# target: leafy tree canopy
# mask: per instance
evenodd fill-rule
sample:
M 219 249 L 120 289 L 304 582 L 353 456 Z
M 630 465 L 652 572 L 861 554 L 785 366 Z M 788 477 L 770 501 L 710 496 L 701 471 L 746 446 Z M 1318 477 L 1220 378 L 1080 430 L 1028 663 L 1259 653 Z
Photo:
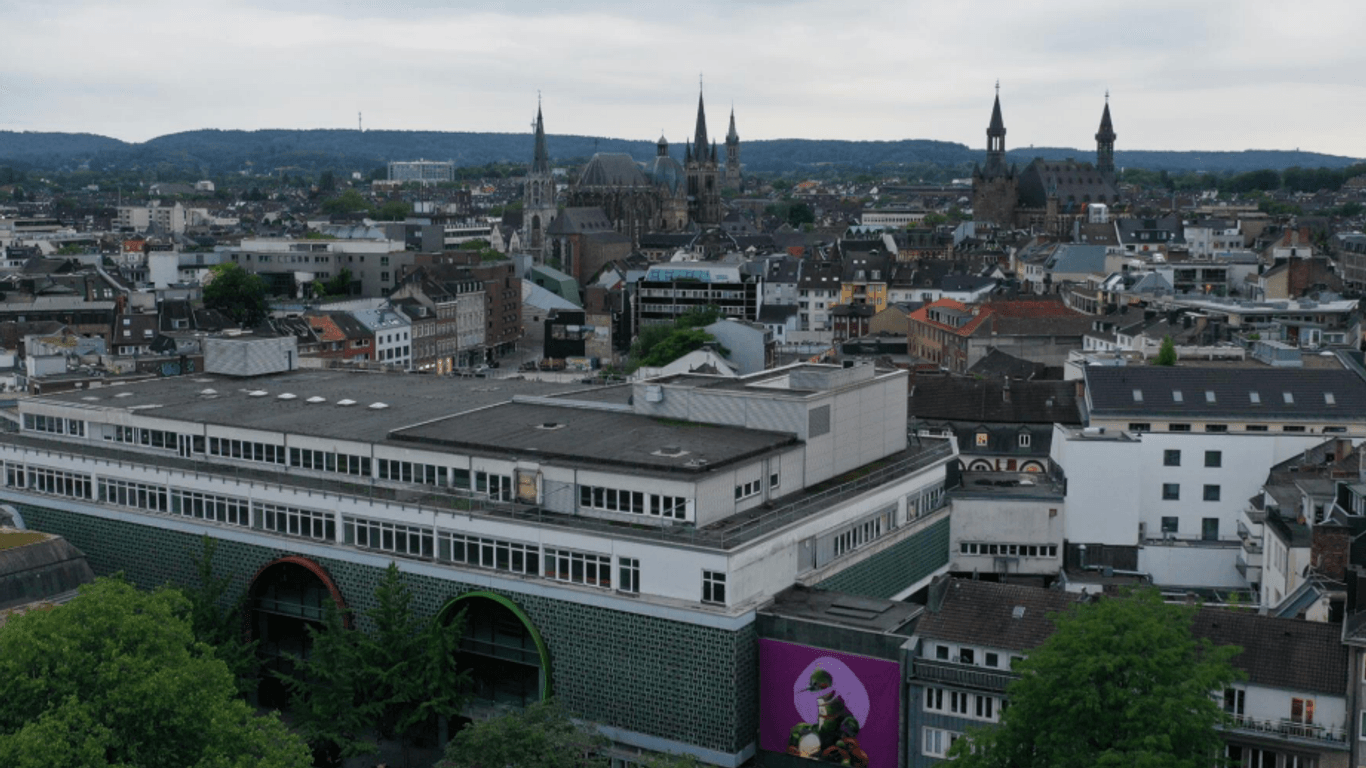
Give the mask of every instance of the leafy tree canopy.
M 1164 337 L 1154 361 L 1153 365 L 1164 366 L 1175 366 L 1178 358 L 1174 342 L 1170 335 Z
M 263 278 L 248 272 L 237 263 L 224 263 L 211 268 L 209 280 L 203 287 L 203 300 L 206 307 L 220 311 L 243 327 L 253 327 L 268 317 L 267 287 Z
M 1155 589 L 1078 606 L 1056 617 L 1057 631 L 1016 667 L 1021 676 L 1009 688 L 1010 706 L 1003 711 L 999 727 L 972 731 L 949 750 L 963 768 L 1209 768 L 1222 743 L 1217 727 L 1226 718 L 1211 694 L 1222 690 L 1237 677 L 1229 661 L 1241 650 L 1232 646 L 1215 647 L 1207 640 L 1196 641 L 1189 632 L 1194 608 L 1163 603 Z
M 207 645 L 197 642 L 187 619 L 188 601 L 174 589 L 145 594 L 119 579 L 102 579 L 82 587 L 78 597 L 64 606 L 11 617 L 0 630 L 0 764 L 22 768 L 76 768 L 132 765 L 141 768 L 301 768 L 311 763 L 305 743 L 285 728 L 276 714 L 261 716 L 237 697 L 232 673 Z
M 680 316 L 673 324 L 652 325 L 643 327 L 632 346 L 630 354 L 635 367 L 656 367 L 666 365 L 716 339 L 702 329 L 721 318 L 720 310 L 711 306 L 703 310 L 694 310 Z M 727 350 L 721 349 L 722 354 L 728 354 Z

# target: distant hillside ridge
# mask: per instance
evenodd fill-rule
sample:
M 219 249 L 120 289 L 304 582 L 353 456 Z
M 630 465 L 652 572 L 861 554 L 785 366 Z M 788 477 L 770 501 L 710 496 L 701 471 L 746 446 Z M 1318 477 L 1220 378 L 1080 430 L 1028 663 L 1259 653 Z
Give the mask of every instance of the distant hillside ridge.
M 264 170 L 293 167 L 310 172 L 326 169 L 368 171 L 389 161 L 421 159 L 451 161 L 462 167 L 501 163 L 529 163 L 533 137 L 524 133 L 493 133 L 327 129 L 296 130 L 272 129 L 247 131 L 206 129 L 165 135 L 137 144 L 92 134 L 0 131 L 0 162 L 24 168 L 68 170 L 86 165 L 93 170 L 119 170 L 164 165 L 209 175 L 236 172 L 249 167 Z M 741 158 L 747 172 L 796 173 L 827 166 L 858 171 L 894 172 L 898 166 L 934 166 L 967 171 L 984 157 L 984 151 L 959 143 L 932 140 L 860 141 L 797 139 L 742 141 Z M 1120 150 L 1116 151 L 1116 166 L 1180 173 L 1195 171 L 1226 173 L 1292 168 L 1344 168 L 1361 159 L 1310 152 L 1271 150 L 1248 150 L 1231 152 Z M 546 141 L 554 162 L 567 163 L 586 159 L 596 152 L 622 152 L 644 162 L 656 154 L 655 141 L 568 135 L 549 135 Z M 1094 150 L 1031 147 L 1008 151 L 1009 162 L 1025 165 L 1035 158 L 1093 160 Z M 684 145 L 679 141 L 670 148 L 681 159 Z

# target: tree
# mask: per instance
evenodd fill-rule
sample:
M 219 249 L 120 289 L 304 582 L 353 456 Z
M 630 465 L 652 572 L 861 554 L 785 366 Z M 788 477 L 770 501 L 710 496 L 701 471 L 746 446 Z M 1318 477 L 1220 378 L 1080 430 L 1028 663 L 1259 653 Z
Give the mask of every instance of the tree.
M 232 674 L 208 646 L 196 641 L 186 614 L 190 606 L 178 591 L 167 589 L 147 594 L 116 578 L 100 579 L 81 588 L 79 596 L 64 606 L 12 616 L 0 630 L 0 764 L 30 768 L 68 768 L 72 766 L 138 766 L 142 768 L 256 768 L 302 768 L 310 763 L 305 744 L 281 724 L 277 713 L 261 716 L 236 696 Z
M 467 725 L 448 743 L 443 761 L 438 764 L 438 768 L 503 768 L 508 765 L 523 768 L 588 768 L 608 765 L 603 752 L 610 744 L 609 740 L 575 723 L 570 716 L 556 701 L 533 703 L 522 711 Z
M 314 295 L 318 298 L 343 297 L 350 295 L 353 276 L 350 270 L 343 267 L 337 275 L 325 281 L 314 281 L 313 286 Z
M 325 608 L 324 629 L 309 628 L 311 647 L 307 656 L 296 658 L 296 674 L 281 676 L 291 693 L 291 708 L 306 739 L 318 750 L 348 757 L 373 753 L 377 747 L 373 736 L 400 739 L 406 760 L 412 738 L 424 728 L 434 726 L 438 720 L 458 713 L 468 699 L 469 676 L 455 666 L 464 617 L 449 623 L 416 617 L 412 609 L 412 594 L 392 562 L 375 591 L 376 607 L 367 614 L 375 629 L 370 634 L 346 626 L 341 612 L 329 602 Z
M 374 215 L 377 220 L 386 221 L 401 221 L 407 218 L 411 211 L 411 204 L 399 200 L 387 201 L 375 211 Z
M 714 307 L 698 310 L 692 310 L 682 315 L 672 324 L 654 325 L 644 327 L 631 347 L 630 355 L 635 368 L 645 366 L 652 367 L 663 366 L 715 340 L 713 336 L 702 329 L 720 319 L 720 310 Z M 727 350 L 720 348 L 721 354 L 728 354 Z
M 330 214 L 348 214 L 363 211 L 372 211 L 371 205 L 359 191 L 350 187 L 342 191 L 339 196 L 325 200 L 321 205 L 321 211 Z
M 1172 366 L 1176 365 L 1177 359 L 1177 352 L 1173 340 L 1170 335 L 1166 335 L 1163 339 L 1153 364 L 1160 366 Z
M 1226 717 L 1212 696 L 1237 678 L 1229 660 L 1241 650 L 1232 646 L 1215 647 L 1207 640 L 1196 641 L 1189 632 L 1194 608 L 1163 603 L 1156 590 L 1149 589 L 1080 606 L 1054 618 L 1058 630 L 1016 667 L 1020 677 L 1008 687 L 1010 706 L 1002 711 L 999 727 L 972 731 L 949 751 L 962 768 L 1208 768 L 1223 743 L 1217 729 Z
M 794 227 L 798 227 L 804 224 L 814 223 L 815 217 L 813 212 L 809 205 L 803 202 L 793 203 L 788 209 L 787 214 L 787 221 Z
M 267 289 L 264 279 L 248 272 L 237 263 L 224 263 L 211 268 L 209 280 L 203 287 L 203 299 L 206 307 L 220 311 L 243 327 L 253 327 L 269 315 L 269 307 L 266 299 Z
M 319 176 L 318 189 L 321 193 L 328 194 L 332 193 L 336 187 L 336 182 L 334 173 L 330 170 L 324 172 Z
M 246 598 L 245 593 L 226 605 L 225 598 L 231 581 L 230 577 L 215 577 L 213 571 L 213 562 L 219 541 L 205 534 L 202 538 L 204 552 L 195 562 L 199 587 L 182 591 L 189 602 L 188 616 L 195 639 L 213 648 L 215 655 L 225 663 L 234 676 L 239 693 L 245 694 L 254 688 L 258 665 L 255 653 L 256 641 L 247 642 L 243 635 L 241 617 Z

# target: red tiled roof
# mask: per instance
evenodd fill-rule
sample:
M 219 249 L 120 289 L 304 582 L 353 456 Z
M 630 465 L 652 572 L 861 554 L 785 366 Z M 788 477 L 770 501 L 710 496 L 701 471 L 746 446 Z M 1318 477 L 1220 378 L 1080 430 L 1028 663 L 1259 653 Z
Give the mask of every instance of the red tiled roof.
M 968 312 L 973 310 L 968 306 L 951 299 L 941 299 L 924 306 L 908 315 L 909 320 L 921 323 L 962 336 L 970 336 L 992 313 L 994 304 L 977 305 L 977 314 L 961 327 L 955 327 L 930 319 L 928 311 L 932 308 L 946 308 L 961 312 Z

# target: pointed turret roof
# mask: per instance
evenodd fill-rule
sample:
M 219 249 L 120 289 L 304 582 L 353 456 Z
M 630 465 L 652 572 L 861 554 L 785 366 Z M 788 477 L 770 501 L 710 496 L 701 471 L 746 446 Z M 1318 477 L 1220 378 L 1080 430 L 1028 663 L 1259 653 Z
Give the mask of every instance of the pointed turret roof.
M 1006 132 L 1002 116 L 998 90 L 994 103 L 991 120 L 988 130 L 988 136 L 1004 136 Z
M 536 120 L 534 156 L 531 171 L 535 173 L 542 173 L 549 174 L 550 170 L 541 108 L 538 102 L 538 110 Z
M 1100 125 L 1099 130 L 1095 137 L 1097 141 L 1113 142 L 1117 137 L 1113 128 L 1108 102 L 1108 93 Z
M 736 144 L 739 140 L 738 134 L 736 130 L 734 109 L 732 108 L 730 115 L 729 130 L 726 139 L 726 144 Z
M 699 99 L 697 117 L 694 141 L 694 146 L 698 148 L 699 152 L 704 153 L 709 143 L 707 134 L 704 105 L 702 92 L 699 90 Z

